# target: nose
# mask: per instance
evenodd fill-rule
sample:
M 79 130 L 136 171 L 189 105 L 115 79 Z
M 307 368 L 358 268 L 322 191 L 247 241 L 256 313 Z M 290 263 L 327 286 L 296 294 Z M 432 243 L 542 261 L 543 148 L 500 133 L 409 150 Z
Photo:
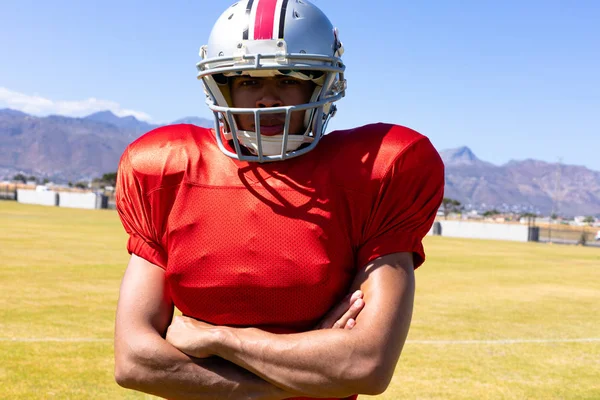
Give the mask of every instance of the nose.
M 270 98 L 265 97 L 265 98 L 260 99 L 257 103 L 257 108 L 265 108 L 278 107 L 282 106 L 282 103 L 280 99 L 270 97 Z
M 256 108 L 262 108 L 279 107 L 283 105 L 283 103 L 278 93 L 276 86 L 269 84 L 265 84 L 261 93 L 261 96 L 257 99 L 256 104 Z

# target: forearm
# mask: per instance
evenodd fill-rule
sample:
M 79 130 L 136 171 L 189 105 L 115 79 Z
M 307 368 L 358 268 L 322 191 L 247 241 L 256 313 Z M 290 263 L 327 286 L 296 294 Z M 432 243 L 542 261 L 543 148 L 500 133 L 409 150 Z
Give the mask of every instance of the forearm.
M 181 399 L 213 399 L 217 398 L 236 399 L 278 400 L 287 398 L 291 395 L 238 366 L 220 358 L 195 359 L 184 354 L 173 347 L 157 334 L 148 333 L 138 337 L 128 345 L 121 344 L 116 352 L 115 375 L 117 382 L 123 387 L 174 400 Z
M 414 275 L 410 255 L 403 253 L 404 266 L 398 266 L 399 262 L 385 258 L 380 259 L 379 264 L 373 264 L 373 270 L 369 283 L 362 286 L 366 305 L 352 330 L 341 330 L 327 329 L 287 335 L 277 335 L 252 328 L 243 329 L 216 327 L 211 345 L 214 353 L 252 372 L 279 387 L 313 397 L 323 396 L 342 397 L 354 394 L 379 394 L 385 391 L 392 377 L 409 330 L 414 300 Z
M 252 372 L 277 386 L 306 396 L 319 397 L 344 397 L 359 393 L 367 394 L 378 391 L 371 388 L 372 375 L 377 369 L 377 358 L 369 351 L 369 347 L 360 344 L 361 337 L 355 333 L 361 331 L 357 325 L 352 331 L 342 330 L 322 330 L 290 335 L 278 335 L 252 328 L 242 329 L 225 328 L 218 334 L 221 338 L 220 343 L 214 347 L 218 355 Z

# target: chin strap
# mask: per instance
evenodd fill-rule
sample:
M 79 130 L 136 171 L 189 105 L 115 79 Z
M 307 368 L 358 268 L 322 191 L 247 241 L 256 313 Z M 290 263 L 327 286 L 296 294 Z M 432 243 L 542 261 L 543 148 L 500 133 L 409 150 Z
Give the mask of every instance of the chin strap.
M 279 135 L 269 136 L 261 135 L 261 142 L 263 155 L 268 156 L 280 155 L 282 152 L 283 141 L 284 135 Z M 242 146 L 246 147 L 249 151 L 255 155 L 258 155 L 258 143 L 256 135 L 256 132 L 239 130 L 236 136 Z M 308 136 L 292 134 L 288 136 L 286 148 L 286 152 L 297 150 L 301 146 L 306 143 L 312 143 L 314 139 Z M 225 132 L 224 136 L 226 140 L 233 140 L 232 132 Z

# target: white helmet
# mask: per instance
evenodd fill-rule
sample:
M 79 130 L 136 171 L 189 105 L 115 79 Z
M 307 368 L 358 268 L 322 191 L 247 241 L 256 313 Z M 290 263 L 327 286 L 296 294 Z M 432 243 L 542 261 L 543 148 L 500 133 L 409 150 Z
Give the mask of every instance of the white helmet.
M 228 8 L 215 23 L 208 42 L 200 51 L 202 61 L 197 64 L 198 79 L 202 79 L 207 97 L 207 104 L 214 114 L 217 142 L 221 150 L 230 157 L 242 160 L 264 162 L 281 160 L 301 155 L 315 148 L 325 131 L 329 120 L 336 112 L 334 102 L 344 97 L 346 86 L 344 75 L 345 67 L 340 58 L 344 51 L 336 30 L 322 11 L 306 0 L 242 0 Z M 317 86 L 308 104 L 265 108 L 232 108 L 227 77 L 245 75 L 259 77 L 286 75 L 305 80 L 312 80 Z M 284 133 L 274 136 L 260 135 L 260 115 L 285 113 Z M 291 112 L 305 110 L 304 127 L 304 135 L 294 135 L 289 133 Z M 253 114 L 257 132 L 243 131 L 238 129 L 234 118 L 236 114 Z M 225 148 L 223 139 L 233 141 L 235 153 Z M 253 154 L 243 153 L 240 143 Z

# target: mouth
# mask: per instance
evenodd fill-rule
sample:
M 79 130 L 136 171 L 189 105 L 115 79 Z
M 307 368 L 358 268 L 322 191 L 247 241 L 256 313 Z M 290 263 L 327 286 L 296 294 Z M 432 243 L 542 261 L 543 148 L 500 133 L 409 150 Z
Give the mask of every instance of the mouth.
M 261 123 L 260 128 L 260 134 L 266 136 L 272 136 L 282 134 L 284 131 L 284 122 L 278 121 L 266 121 L 263 123 Z

